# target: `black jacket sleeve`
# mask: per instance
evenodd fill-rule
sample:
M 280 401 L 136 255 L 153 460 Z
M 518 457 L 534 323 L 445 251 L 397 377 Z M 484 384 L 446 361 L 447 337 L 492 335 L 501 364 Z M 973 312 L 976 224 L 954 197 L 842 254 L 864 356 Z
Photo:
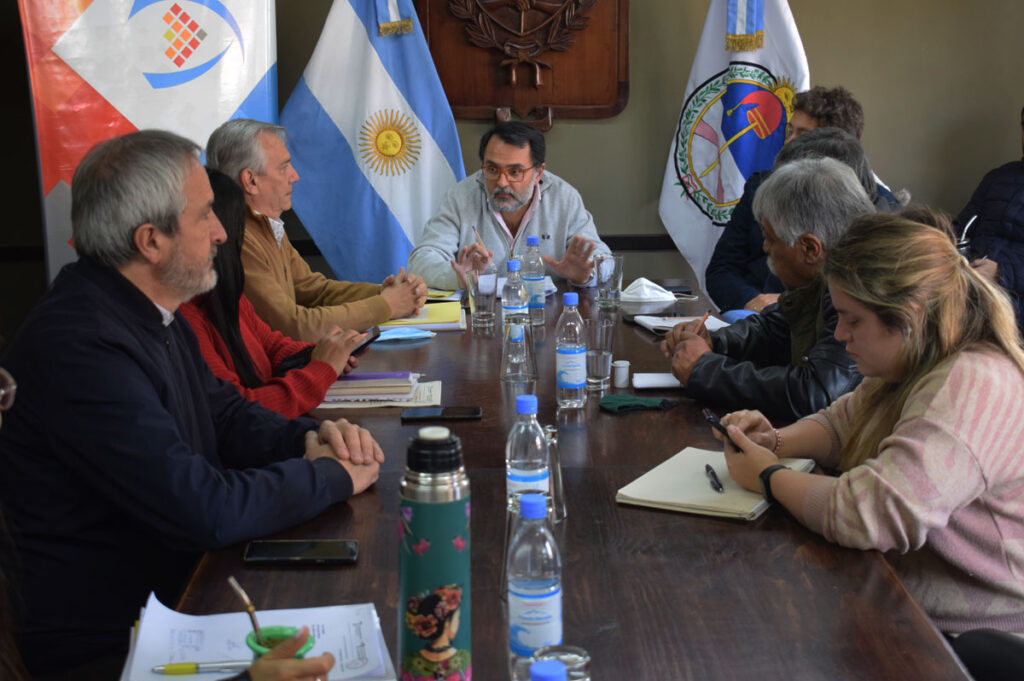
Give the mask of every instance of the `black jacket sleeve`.
M 825 324 L 816 343 L 798 366 L 790 363 L 790 337 L 788 324 L 778 305 L 769 306 L 763 314 L 750 316 L 712 334 L 714 351 L 699 357 L 684 391 L 695 400 L 718 409 L 758 409 L 773 421 L 794 421 L 824 408 L 841 395 L 853 389 L 861 380 L 855 364 L 846 353 L 843 344 L 835 340 L 834 335 L 837 318 L 830 301 L 826 300 Z

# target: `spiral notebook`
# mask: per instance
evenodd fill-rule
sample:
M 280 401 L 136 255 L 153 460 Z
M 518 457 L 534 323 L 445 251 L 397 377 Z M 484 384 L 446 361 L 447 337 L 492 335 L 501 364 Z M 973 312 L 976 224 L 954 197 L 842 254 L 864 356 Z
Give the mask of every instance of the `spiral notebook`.
M 761 494 L 742 489 L 729 475 L 723 452 L 687 447 L 616 492 L 616 502 L 621 503 L 705 515 L 753 520 L 759 517 L 769 506 Z M 809 459 L 781 459 L 781 463 L 793 469 L 809 473 L 815 463 Z M 724 493 L 716 492 L 712 487 L 705 469 L 706 464 L 712 465 L 724 489 Z

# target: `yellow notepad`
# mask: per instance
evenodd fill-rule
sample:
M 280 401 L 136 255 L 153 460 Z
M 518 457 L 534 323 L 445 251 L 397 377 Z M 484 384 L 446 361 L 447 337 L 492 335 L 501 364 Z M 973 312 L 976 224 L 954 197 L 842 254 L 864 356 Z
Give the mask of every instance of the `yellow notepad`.
M 619 490 L 616 495 L 616 502 L 705 515 L 753 520 L 760 516 L 769 506 L 761 494 L 742 489 L 729 475 L 723 452 L 688 447 Z M 781 463 L 792 469 L 809 472 L 815 463 L 809 459 L 781 459 Z M 718 493 L 712 488 L 705 470 L 705 464 L 711 464 L 724 488 L 724 493 Z
M 425 305 L 414 315 L 403 318 L 391 320 L 380 325 L 382 327 L 405 326 L 414 326 L 419 328 L 439 330 L 452 329 L 466 329 L 465 314 L 459 301 L 449 301 L 447 302 L 429 303 Z

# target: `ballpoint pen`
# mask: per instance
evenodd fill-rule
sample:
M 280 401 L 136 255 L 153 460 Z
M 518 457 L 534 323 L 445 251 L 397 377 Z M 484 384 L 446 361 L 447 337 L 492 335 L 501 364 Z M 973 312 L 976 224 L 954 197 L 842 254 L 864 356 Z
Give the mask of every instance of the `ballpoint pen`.
M 166 675 L 181 675 L 201 673 L 238 673 L 248 668 L 252 665 L 252 660 L 230 660 L 226 661 L 206 662 L 189 662 L 171 663 L 152 667 L 151 672 Z
M 719 493 L 724 493 L 724 488 L 719 479 L 714 469 L 710 464 L 705 464 L 705 470 L 711 485 L 714 490 Z

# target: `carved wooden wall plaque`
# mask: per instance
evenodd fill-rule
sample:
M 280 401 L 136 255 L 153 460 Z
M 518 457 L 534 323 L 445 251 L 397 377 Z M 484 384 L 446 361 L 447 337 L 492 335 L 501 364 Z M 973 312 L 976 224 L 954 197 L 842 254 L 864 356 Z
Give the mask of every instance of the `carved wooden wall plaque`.
M 508 118 L 510 111 L 523 118 L 534 118 L 543 129 L 549 127 L 552 118 L 607 118 L 622 111 L 628 98 L 628 0 L 415 0 L 418 14 L 445 91 L 456 117 L 475 119 Z

